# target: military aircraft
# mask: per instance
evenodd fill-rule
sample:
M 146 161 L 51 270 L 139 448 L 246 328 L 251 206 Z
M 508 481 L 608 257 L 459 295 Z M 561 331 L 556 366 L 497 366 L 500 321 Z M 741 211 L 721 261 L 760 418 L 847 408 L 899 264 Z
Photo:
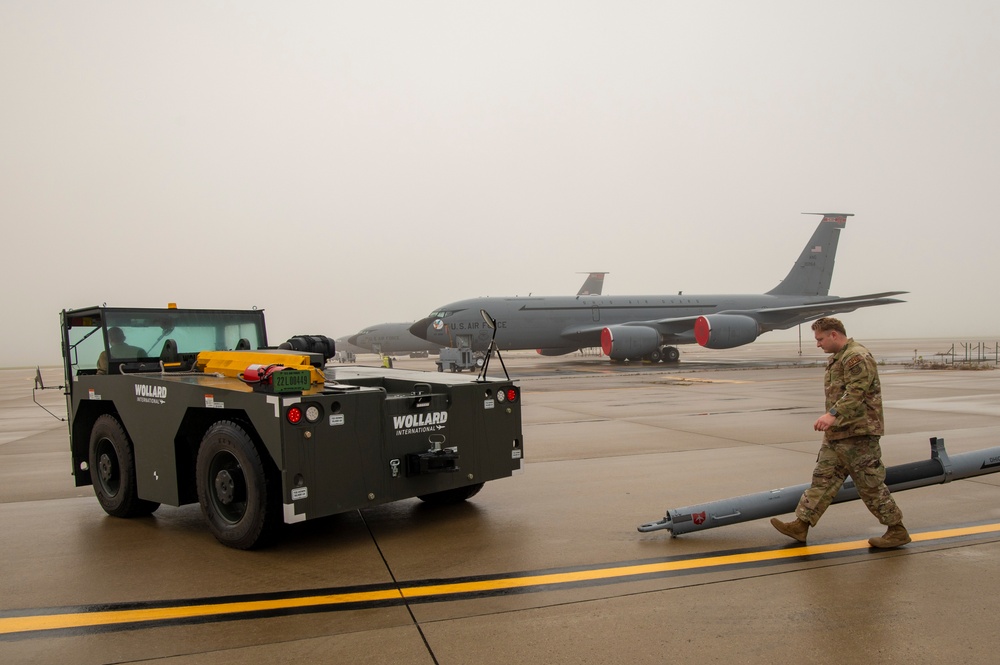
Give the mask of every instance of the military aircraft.
M 360 347 L 362 353 L 375 353 L 383 355 L 404 354 L 426 354 L 430 352 L 436 353 L 441 349 L 442 345 L 413 336 L 409 329 L 413 322 L 398 322 L 394 323 L 382 323 L 367 327 L 355 334 L 347 337 L 347 342 L 355 347 Z
M 348 340 L 350 336 L 344 336 L 335 339 L 335 348 L 338 355 L 349 354 L 356 355 L 360 353 L 370 353 L 371 351 L 366 348 L 362 348 L 351 344 Z
M 384 355 L 401 354 L 425 354 L 429 352 L 435 353 L 448 344 L 440 344 L 413 335 L 410 330 L 412 322 L 404 323 L 382 323 L 367 327 L 355 334 L 336 340 L 336 350 L 352 351 L 354 353 L 376 353 Z M 577 295 L 601 294 L 606 272 L 589 272 Z
M 848 297 L 828 296 L 840 232 L 851 213 L 821 213 L 822 219 L 787 276 L 777 286 L 764 294 L 597 296 L 514 297 L 486 297 L 464 300 L 445 305 L 409 327 L 413 335 L 439 344 L 485 350 L 493 333 L 485 324 L 480 310 L 485 310 L 497 321 L 496 344 L 504 350 L 535 349 L 542 355 L 555 356 L 598 345 L 611 360 L 678 361 L 680 354 L 676 346 L 696 343 L 711 349 L 726 349 L 751 343 L 767 331 L 789 328 L 820 317 L 861 308 L 903 302 L 892 297 L 907 292 L 896 291 Z

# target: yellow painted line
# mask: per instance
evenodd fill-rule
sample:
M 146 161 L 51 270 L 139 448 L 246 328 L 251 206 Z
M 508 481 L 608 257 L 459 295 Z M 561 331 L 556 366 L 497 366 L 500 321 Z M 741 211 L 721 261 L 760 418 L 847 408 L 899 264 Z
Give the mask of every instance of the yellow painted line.
M 544 573 L 488 580 L 411 586 L 376 591 L 304 596 L 292 598 L 157 608 L 79 612 L 0 618 L 0 635 L 40 631 L 147 623 L 253 613 L 311 608 L 335 607 L 339 605 L 421 599 L 536 587 L 548 587 L 619 579 L 623 581 L 640 576 L 775 561 L 869 549 L 867 539 L 837 543 L 798 546 L 772 550 L 558 573 Z M 1000 532 L 1000 523 L 910 534 L 914 542 L 937 540 Z
M 744 380 L 708 379 L 704 378 L 677 376 L 669 376 L 657 377 L 666 380 L 683 382 L 688 383 L 719 384 L 742 384 L 753 383 L 752 381 Z
M 470 593 L 537 586 L 567 584 L 681 571 L 770 561 L 836 553 L 871 548 L 866 540 L 818 545 L 812 545 L 757 552 L 628 566 L 493 580 L 418 587 L 401 590 L 405 598 L 414 598 L 437 595 Z M 994 532 L 1000 532 L 1000 524 L 994 524 L 910 535 L 914 542 L 950 538 Z
M 604 393 L 618 391 L 630 391 L 649 390 L 657 386 L 663 385 L 667 386 L 686 383 L 697 384 L 743 384 L 758 383 L 762 381 L 736 380 L 708 379 L 693 377 L 669 376 L 657 376 L 655 381 L 640 384 L 605 387 L 585 387 L 562 390 L 558 392 L 600 392 Z M 522 391 L 534 394 L 531 386 L 522 386 Z M 537 394 L 544 394 L 549 391 L 541 390 Z M 813 378 L 808 380 L 812 382 Z
M 378 591 L 312 596 L 283 599 L 127 610 L 115 610 L 15 617 L 0 619 L 0 634 L 138 623 L 205 617 L 219 615 L 236 615 L 263 611 L 282 610 L 375 601 L 400 600 L 401 595 L 398 589 Z

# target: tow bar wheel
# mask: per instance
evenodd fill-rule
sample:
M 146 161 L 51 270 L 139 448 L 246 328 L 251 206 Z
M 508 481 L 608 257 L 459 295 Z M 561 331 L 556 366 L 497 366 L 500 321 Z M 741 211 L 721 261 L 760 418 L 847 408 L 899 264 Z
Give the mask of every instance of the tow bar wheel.
M 138 496 L 134 457 L 132 444 L 120 422 L 113 415 L 105 414 L 98 417 L 92 429 L 89 444 L 89 461 L 92 482 L 97 499 L 105 512 L 112 516 L 125 518 L 149 515 L 159 507 L 159 503 L 140 499 Z
M 249 549 L 266 544 L 278 527 L 277 488 L 270 482 L 260 455 L 249 434 L 239 425 L 230 421 L 221 421 L 211 426 L 204 436 L 198 453 L 196 469 L 199 500 L 204 515 L 213 534 L 222 544 L 239 549 Z

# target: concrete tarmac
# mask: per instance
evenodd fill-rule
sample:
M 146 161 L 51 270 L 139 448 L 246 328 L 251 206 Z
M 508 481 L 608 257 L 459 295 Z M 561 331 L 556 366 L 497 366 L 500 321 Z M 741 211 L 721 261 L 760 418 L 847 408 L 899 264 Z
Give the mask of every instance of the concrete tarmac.
M 915 542 L 894 551 L 871 551 L 866 539 L 885 531 L 859 501 L 833 505 L 802 547 L 760 520 L 676 537 L 666 532 L 638 533 L 636 526 L 661 518 L 667 509 L 808 482 L 820 439 L 810 426 L 822 410 L 823 354 L 809 343 L 761 342 L 725 352 L 684 347 L 679 365 L 613 364 L 595 355 L 545 359 L 530 353 L 504 353 L 506 368 L 523 388 L 525 460 L 521 473 L 489 484 L 462 506 L 431 507 L 415 499 L 288 527 L 279 543 L 262 551 L 242 552 L 219 545 L 203 523 L 198 505 L 161 508 L 149 518 L 122 520 L 105 515 L 88 487 L 73 486 L 66 425 L 32 403 L 33 369 L 0 369 L 0 663 L 402 663 L 447 665 L 505 663 L 868 663 L 997 662 L 993 638 L 1000 598 L 1000 473 L 895 494 Z M 867 344 L 880 360 L 888 433 L 881 441 L 887 466 L 928 459 L 930 436 L 943 437 L 952 455 L 1000 445 L 1000 371 L 918 368 L 909 363 L 948 349 L 945 340 L 875 340 Z M 61 390 L 39 392 L 37 401 L 59 416 L 66 415 Z M 433 359 L 399 359 L 395 367 L 434 369 Z M 42 368 L 47 385 L 62 383 L 60 368 Z M 503 371 L 495 358 L 490 375 Z

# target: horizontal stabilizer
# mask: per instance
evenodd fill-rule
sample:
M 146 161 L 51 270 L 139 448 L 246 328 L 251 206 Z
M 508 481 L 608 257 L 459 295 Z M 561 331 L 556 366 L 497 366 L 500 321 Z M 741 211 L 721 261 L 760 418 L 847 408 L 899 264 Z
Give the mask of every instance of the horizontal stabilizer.
M 821 310 L 833 307 L 843 307 L 850 306 L 859 307 L 906 302 L 891 296 L 902 295 L 909 292 L 903 291 L 888 292 L 848 297 L 837 297 L 806 304 L 771 308 L 765 307 L 755 311 L 760 314 L 783 312 L 802 312 L 812 309 Z M 846 309 L 837 311 L 852 311 Z
M 899 295 L 907 292 L 886 292 L 886 294 L 876 294 L 844 298 L 837 298 L 806 304 L 775 308 L 762 308 L 751 314 L 761 325 L 763 331 L 778 329 L 787 329 L 808 321 L 830 315 L 854 311 L 859 308 L 901 303 L 906 301 L 887 296 Z

